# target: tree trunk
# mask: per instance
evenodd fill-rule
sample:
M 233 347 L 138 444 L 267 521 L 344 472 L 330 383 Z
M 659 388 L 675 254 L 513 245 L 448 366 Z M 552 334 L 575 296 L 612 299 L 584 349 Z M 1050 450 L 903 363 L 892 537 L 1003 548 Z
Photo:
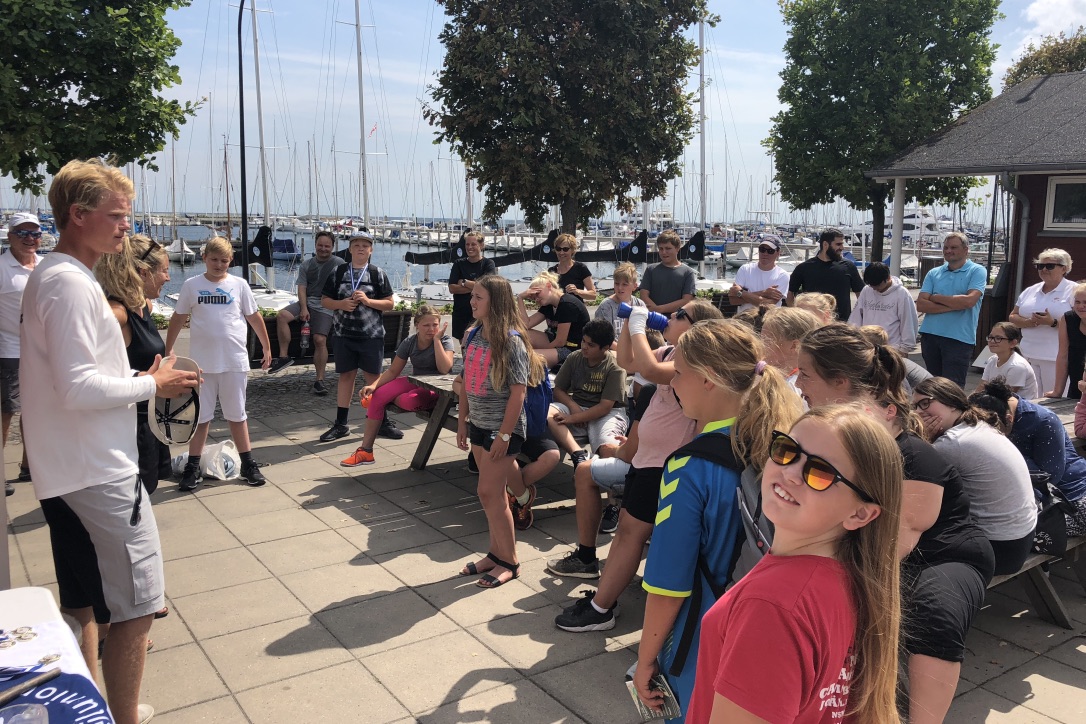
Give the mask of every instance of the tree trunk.
M 570 196 L 566 196 L 563 200 L 561 206 L 561 212 L 562 220 L 561 233 L 575 234 L 577 225 L 581 212 L 581 208 L 576 197 Z
M 871 249 L 869 261 L 882 261 L 884 257 L 885 209 L 887 194 L 884 186 L 880 184 L 880 190 L 872 190 L 870 194 L 872 217 L 872 232 Z

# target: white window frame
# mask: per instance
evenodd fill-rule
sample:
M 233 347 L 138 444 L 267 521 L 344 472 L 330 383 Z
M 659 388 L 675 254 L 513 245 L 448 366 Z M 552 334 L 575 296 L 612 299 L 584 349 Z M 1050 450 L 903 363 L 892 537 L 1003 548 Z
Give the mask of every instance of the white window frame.
M 1086 185 L 1086 175 L 1077 175 L 1073 176 L 1049 176 L 1044 219 L 1044 230 L 1065 231 L 1086 231 L 1086 220 L 1079 222 L 1059 222 L 1053 221 L 1054 205 L 1056 190 L 1058 186 L 1068 184 L 1077 184 Z

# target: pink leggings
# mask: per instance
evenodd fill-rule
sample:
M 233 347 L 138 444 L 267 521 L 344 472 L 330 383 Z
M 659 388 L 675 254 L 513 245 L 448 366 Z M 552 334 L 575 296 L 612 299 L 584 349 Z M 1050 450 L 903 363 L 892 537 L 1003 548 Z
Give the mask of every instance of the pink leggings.
M 383 419 L 386 406 L 393 402 L 401 409 L 407 411 L 413 411 L 432 408 L 436 403 L 437 393 L 412 384 L 407 377 L 399 377 L 378 388 L 373 394 L 368 409 L 367 418 L 372 419 Z
M 1086 439 L 1086 394 L 1076 405 L 1075 410 L 1074 427 L 1075 435 L 1080 438 Z

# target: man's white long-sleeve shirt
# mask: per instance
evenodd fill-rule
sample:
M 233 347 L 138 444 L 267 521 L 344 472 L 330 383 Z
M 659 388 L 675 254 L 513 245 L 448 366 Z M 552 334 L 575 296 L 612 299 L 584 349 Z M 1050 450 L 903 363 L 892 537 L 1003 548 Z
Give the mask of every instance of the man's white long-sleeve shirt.
M 122 479 L 138 473 L 135 402 L 152 399 L 157 388 L 151 376 L 135 377 L 130 369 L 120 326 L 91 270 L 70 255 L 54 252 L 39 263 L 27 282 L 22 306 L 20 382 L 25 441 L 37 499 L 54 497 L 95 485 Z

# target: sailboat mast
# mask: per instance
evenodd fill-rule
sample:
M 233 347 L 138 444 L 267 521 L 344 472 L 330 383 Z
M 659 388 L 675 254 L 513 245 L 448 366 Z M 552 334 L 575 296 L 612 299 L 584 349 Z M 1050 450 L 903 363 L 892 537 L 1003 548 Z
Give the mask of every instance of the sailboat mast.
M 704 38 L 704 19 L 699 24 L 699 48 L 700 54 L 699 73 L 700 77 L 699 84 L 699 108 L 700 142 L 700 221 L 699 230 L 705 231 L 707 218 L 706 147 L 705 133 L 706 129 L 705 98 L 705 61 Z
M 270 210 L 267 183 L 267 167 L 265 155 L 265 145 L 262 109 L 259 56 L 259 47 L 257 13 L 255 1 L 250 5 L 251 11 L 252 33 L 254 52 L 255 92 L 256 96 L 259 149 L 260 174 L 262 190 L 264 225 L 270 226 Z M 274 266 L 269 258 L 265 267 L 268 273 L 268 286 L 274 288 L 275 283 Z M 242 239 L 243 243 L 248 243 L 248 239 Z
M 363 226 L 369 231 L 369 208 L 366 182 L 367 178 L 366 151 L 366 131 L 364 115 L 363 73 L 360 10 L 360 0 L 355 0 L 356 60 L 359 104 L 360 142 L 360 191 L 363 213 Z
M 228 148 L 225 133 L 224 135 L 224 170 L 223 183 L 225 190 L 226 216 L 226 238 L 229 242 L 232 238 L 232 225 L 230 212 L 229 193 L 228 162 Z

